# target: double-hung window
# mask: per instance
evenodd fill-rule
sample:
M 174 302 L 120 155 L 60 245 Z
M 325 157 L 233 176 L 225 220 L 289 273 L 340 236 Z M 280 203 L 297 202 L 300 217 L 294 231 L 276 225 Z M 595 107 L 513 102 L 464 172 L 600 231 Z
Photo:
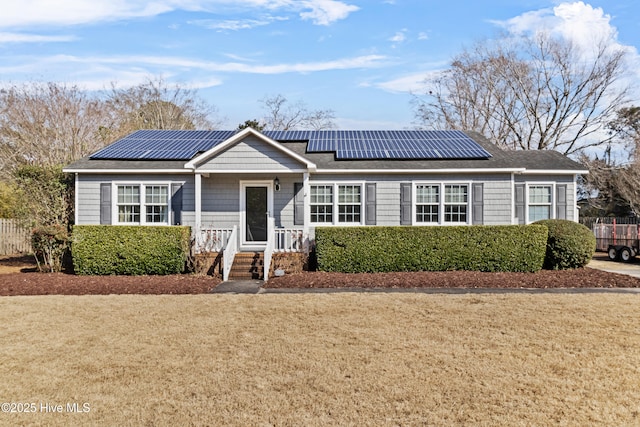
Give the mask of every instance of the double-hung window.
M 467 223 L 468 199 L 468 186 L 463 184 L 457 184 L 453 185 L 444 185 L 444 223 Z
M 117 203 L 118 223 L 140 223 L 140 185 L 117 185 Z
M 528 206 L 528 218 L 529 222 L 533 222 L 546 219 L 551 219 L 552 205 L 552 185 L 529 185 Z
M 157 223 L 164 224 L 168 223 L 168 186 L 164 185 L 151 185 L 145 187 L 146 215 L 146 223 Z
M 338 185 L 338 223 L 361 223 L 361 185 Z
M 416 185 L 416 222 L 421 223 L 436 223 L 439 221 L 440 193 L 440 189 L 439 185 Z
M 415 202 L 413 204 L 414 224 L 468 224 L 470 220 L 469 214 L 470 188 L 469 184 L 422 183 L 421 183 L 417 183 L 414 187 Z
M 310 203 L 311 223 L 320 224 L 362 224 L 363 185 L 359 184 L 312 184 L 310 187 Z
M 117 192 L 116 208 L 117 218 L 117 222 L 121 224 L 169 224 L 169 186 L 156 184 L 151 185 L 133 184 L 116 184 Z
M 333 185 L 312 185 L 310 189 L 311 222 L 316 223 L 333 223 Z

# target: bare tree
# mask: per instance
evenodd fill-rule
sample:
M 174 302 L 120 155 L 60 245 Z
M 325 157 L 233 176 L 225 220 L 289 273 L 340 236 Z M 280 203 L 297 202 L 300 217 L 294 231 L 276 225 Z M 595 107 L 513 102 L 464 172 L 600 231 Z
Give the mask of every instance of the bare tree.
M 604 195 L 612 199 L 616 208 L 620 206 L 629 206 L 633 212 L 640 213 L 640 107 L 633 106 L 620 109 L 617 113 L 617 117 L 610 123 L 609 127 L 615 140 L 627 149 L 627 155 L 624 162 L 612 161 L 610 155 L 601 161 L 598 159 L 588 162 L 590 173 L 588 181 Z
M 600 43 L 593 52 L 585 52 L 567 40 L 553 38 L 546 34 L 540 33 L 535 36 L 521 38 L 516 41 L 506 37 L 498 40 L 478 43 L 472 50 L 466 50 L 454 58 L 449 69 L 430 81 L 430 90 L 422 97 L 414 97 L 414 104 L 417 122 L 423 127 L 454 128 L 478 131 L 505 148 L 530 150 L 551 149 L 570 154 L 591 146 L 606 144 L 608 139 L 600 136 L 615 114 L 626 102 L 628 89 L 621 81 L 625 71 L 624 59 L 625 51 Z
M 116 88 L 114 84 L 107 100 L 113 116 L 118 124 L 113 130 L 115 137 L 120 137 L 136 130 L 143 129 L 170 129 L 174 130 L 215 129 L 219 124 L 216 118 L 216 109 L 198 96 L 196 90 L 187 88 L 179 84 L 169 85 L 161 78 L 147 79 L 147 81 L 139 85 L 123 89 Z
M 627 199 L 628 195 L 622 193 L 627 193 L 625 176 L 627 171 L 627 167 L 613 163 L 607 155 L 603 158 L 592 158 L 581 152 L 578 158 L 589 169 L 589 174 L 582 177 L 578 183 L 578 197 L 587 202 L 586 208 L 581 212 L 581 216 L 627 216 L 631 210 L 634 210 Z
M 90 153 L 103 146 L 106 142 L 100 128 L 107 128 L 112 125 L 112 118 L 107 114 L 103 102 L 77 87 L 54 83 L 30 83 L 22 85 L 15 85 L 0 91 L 0 167 L 2 177 L 7 178 L 18 166 L 26 164 L 51 165 L 66 164 Z
M 279 94 L 274 96 L 268 96 L 260 100 L 266 113 L 263 120 L 265 130 L 284 130 L 307 129 L 318 130 L 335 128 L 334 120 L 336 116 L 332 110 L 312 110 L 311 112 L 303 101 L 298 101 L 291 104 L 283 95 Z

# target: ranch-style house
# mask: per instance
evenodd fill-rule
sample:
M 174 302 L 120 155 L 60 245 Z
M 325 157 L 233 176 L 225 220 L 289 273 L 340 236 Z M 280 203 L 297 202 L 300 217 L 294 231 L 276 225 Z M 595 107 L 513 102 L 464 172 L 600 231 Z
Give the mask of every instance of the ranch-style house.
M 579 175 L 587 173 L 584 166 L 555 151 L 505 151 L 475 132 L 406 130 L 392 131 L 258 131 L 249 128 L 239 131 L 201 131 L 145 130 L 138 131 L 66 167 L 63 171 L 75 174 L 75 224 L 146 225 L 190 225 L 198 251 L 225 253 L 225 276 L 237 252 L 261 252 L 266 260 L 274 252 L 306 252 L 313 241 L 315 228 L 326 226 L 420 226 L 526 224 L 542 219 L 557 218 L 577 221 L 576 184 Z

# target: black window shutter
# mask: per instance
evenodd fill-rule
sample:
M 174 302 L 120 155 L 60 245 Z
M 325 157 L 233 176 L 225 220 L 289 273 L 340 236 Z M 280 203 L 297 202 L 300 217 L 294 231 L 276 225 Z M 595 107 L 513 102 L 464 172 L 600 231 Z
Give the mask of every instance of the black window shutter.
M 556 219 L 566 219 L 567 207 L 567 202 L 566 198 L 567 186 L 566 184 L 556 185 Z
M 365 214 L 365 225 L 376 225 L 376 183 L 366 183 Z
M 304 196 L 303 183 L 294 183 L 294 225 L 304 225 Z
M 525 224 L 525 184 L 515 184 L 515 215 L 518 220 L 518 224 Z
M 410 183 L 400 183 L 400 225 L 412 225 L 412 200 L 411 202 L 412 184 Z
M 100 183 L 100 224 L 105 225 L 110 225 L 112 221 L 111 220 L 111 214 L 112 210 L 111 201 L 111 183 Z
M 171 197 L 172 225 L 179 225 L 183 222 L 181 220 L 181 216 L 183 205 L 183 188 L 182 184 L 178 183 L 171 183 Z
M 472 221 L 473 224 L 483 224 L 483 183 L 474 183 L 472 187 L 473 194 L 472 195 L 472 212 L 473 216 Z

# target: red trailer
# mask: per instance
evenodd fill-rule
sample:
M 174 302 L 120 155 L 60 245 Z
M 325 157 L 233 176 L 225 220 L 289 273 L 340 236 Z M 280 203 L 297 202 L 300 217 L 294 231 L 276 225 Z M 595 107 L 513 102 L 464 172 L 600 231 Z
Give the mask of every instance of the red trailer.
M 640 253 L 640 230 L 638 224 L 620 224 L 614 219 L 610 222 L 604 222 L 596 221 L 593 225 L 593 229 L 596 239 L 596 251 L 606 251 L 610 260 L 620 260 L 626 262 L 631 261 L 633 257 Z

